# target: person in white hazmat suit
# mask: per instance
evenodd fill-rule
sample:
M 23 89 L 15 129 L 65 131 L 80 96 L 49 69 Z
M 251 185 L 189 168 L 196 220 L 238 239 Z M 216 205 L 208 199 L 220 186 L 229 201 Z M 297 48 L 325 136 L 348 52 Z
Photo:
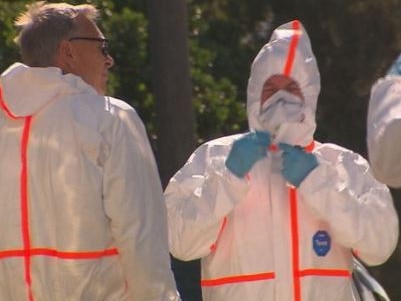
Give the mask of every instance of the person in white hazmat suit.
M 40 2 L 31 5 L 17 22 L 22 28 L 18 41 L 24 63 L 15 63 L 2 73 L 0 81 L 0 301 L 160 301 L 179 300 L 170 263 L 167 234 L 167 218 L 162 189 L 152 151 L 142 122 L 133 108 L 120 100 L 105 96 L 108 69 L 113 65 L 113 58 L 108 54 L 106 40 L 95 22 L 98 11 L 91 5 L 47 4 Z
M 401 131 L 401 54 L 395 61 L 387 73 L 383 78 L 378 79 L 372 87 L 369 104 L 367 120 L 367 140 L 369 160 L 374 174 L 378 180 L 386 184 L 391 187 L 397 188 L 401 188 L 401 163 L 400 159 L 401 151 L 401 144 L 398 138 Z
M 333 144 L 324 144 L 314 141 L 315 113 L 320 86 L 319 73 L 307 33 L 301 23 L 296 20 L 279 27 L 274 31 L 270 40 L 260 51 L 252 64 L 247 94 L 247 110 L 250 132 L 216 139 L 201 145 L 170 181 L 165 191 L 168 213 L 170 252 L 180 260 L 201 259 L 201 287 L 204 301 L 322 301 L 346 301 L 355 300 L 352 277 L 353 256 L 356 255 L 368 265 L 379 265 L 386 261 L 394 250 L 398 239 L 398 220 L 388 188 L 373 178 L 367 161 L 354 152 Z

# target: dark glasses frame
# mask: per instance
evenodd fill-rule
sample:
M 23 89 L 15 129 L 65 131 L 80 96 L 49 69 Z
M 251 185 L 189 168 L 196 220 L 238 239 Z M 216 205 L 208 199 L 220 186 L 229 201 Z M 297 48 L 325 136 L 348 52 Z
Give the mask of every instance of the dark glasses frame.
M 108 47 L 109 42 L 108 39 L 104 38 L 90 37 L 72 37 L 68 39 L 68 41 L 81 40 L 91 41 L 102 42 L 101 51 L 102 53 L 105 57 L 110 55 Z

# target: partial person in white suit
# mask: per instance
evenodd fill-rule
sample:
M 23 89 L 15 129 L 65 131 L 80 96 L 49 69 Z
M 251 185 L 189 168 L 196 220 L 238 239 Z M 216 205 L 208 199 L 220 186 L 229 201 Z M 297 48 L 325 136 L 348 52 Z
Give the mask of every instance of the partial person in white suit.
M 353 257 L 357 256 L 368 265 L 378 265 L 384 263 L 394 251 L 398 238 L 398 220 L 388 188 L 373 177 L 367 162 L 363 157 L 338 145 L 318 142 L 313 138 L 316 126 L 315 114 L 320 87 L 320 76 L 308 35 L 300 22 L 296 20 L 279 27 L 274 31 L 270 40 L 260 51 L 252 64 L 247 93 L 247 110 L 250 132 L 215 139 L 200 146 L 170 181 L 165 191 L 168 214 L 170 251 L 180 260 L 201 259 L 201 287 L 204 301 L 345 301 L 358 300 L 353 289 Z
M 401 142 L 398 138 L 401 132 L 401 54 L 395 61 L 385 76 L 377 80 L 372 87 L 369 105 L 367 121 L 367 137 L 368 153 L 373 172 L 377 179 L 391 187 L 397 188 L 401 188 L 401 162 L 400 158 L 401 150 Z

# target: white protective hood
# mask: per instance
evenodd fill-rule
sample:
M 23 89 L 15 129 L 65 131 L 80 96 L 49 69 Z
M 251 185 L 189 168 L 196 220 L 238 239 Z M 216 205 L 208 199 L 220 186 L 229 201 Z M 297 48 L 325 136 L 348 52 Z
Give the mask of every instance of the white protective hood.
M 302 25 L 299 21 L 295 20 L 278 27 L 273 33 L 270 40 L 260 51 L 252 63 L 251 72 L 248 84 L 247 97 L 247 109 L 249 125 L 252 130 L 267 130 L 263 126 L 259 116 L 262 90 L 265 81 L 273 75 L 282 74 L 289 76 L 298 83 L 304 97 L 305 103 L 305 118 L 303 122 L 307 124 L 306 130 L 300 130 L 301 127 L 288 127 L 287 132 L 280 136 L 292 137 L 288 142 L 285 138 L 273 140 L 274 143 L 284 142 L 289 143 L 295 140 L 312 142 L 314 132 L 316 127 L 315 116 L 318 95 L 320 91 L 320 75 L 318 69 L 316 60 L 312 51 L 310 41 L 307 33 Z M 293 130 L 297 128 L 299 132 Z
M 2 90 L 3 100 L 6 106 L 15 117 L 24 117 L 32 115 L 37 112 L 47 104 L 55 99 L 58 94 L 68 94 L 73 92 L 80 91 L 87 93 L 96 94 L 96 91 L 89 85 L 84 82 L 78 77 L 71 74 L 62 74 L 62 70 L 56 67 L 38 68 L 29 67 L 21 63 L 15 63 L 2 73 L 0 80 L 0 85 Z M 23 84 L 24 83 L 29 83 L 29 85 Z M 15 83 L 21 83 L 20 85 Z

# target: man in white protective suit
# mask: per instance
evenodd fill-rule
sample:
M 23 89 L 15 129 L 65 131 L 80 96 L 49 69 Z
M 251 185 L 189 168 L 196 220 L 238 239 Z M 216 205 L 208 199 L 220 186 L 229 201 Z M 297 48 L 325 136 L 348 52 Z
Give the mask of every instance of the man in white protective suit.
M 378 79 L 376 83 L 372 87 L 367 120 L 367 140 L 369 160 L 374 174 L 378 180 L 394 188 L 401 188 L 401 162 L 400 158 L 401 152 L 401 143 L 399 138 L 401 131 L 401 55 L 395 61 L 387 73 L 385 77 Z
M 167 235 L 167 218 L 162 189 L 152 151 L 142 122 L 134 109 L 123 101 L 105 96 L 108 70 L 114 63 L 107 49 L 107 41 L 96 24 L 99 11 L 92 5 L 47 4 L 43 2 L 36 2 L 29 6 L 27 11 L 18 18 L 17 25 L 22 28 L 17 40 L 20 47 L 23 63 L 15 63 L 2 73 L 0 81 L 0 301 L 170 301 L 179 299 L 171 267 Z
M 247 109 L 250 132 L 216 139 L 201 145 L 170 181 L 165 191 L 168 213 L 170 250 L 175 257 L 182 260 L 201 259 L 201 287 L 204 301 L 346 301 L 357 300 L 352 287 L 353 256 L 357 256 L 368 265 L 379 265 L 387 260 L 395 248 L 398 238 L 398 220 L 388 188 L 373 178 L 367 161 L 357 154 L 334 144 L 324 144 L 314 141 L 315 113 L 320 86 L 320 76 L 307 33 L 300 22 L 296 20 L 279 27 L 274 31 L 270 40 L 260 51 L 252 64 L 247 94 Z

